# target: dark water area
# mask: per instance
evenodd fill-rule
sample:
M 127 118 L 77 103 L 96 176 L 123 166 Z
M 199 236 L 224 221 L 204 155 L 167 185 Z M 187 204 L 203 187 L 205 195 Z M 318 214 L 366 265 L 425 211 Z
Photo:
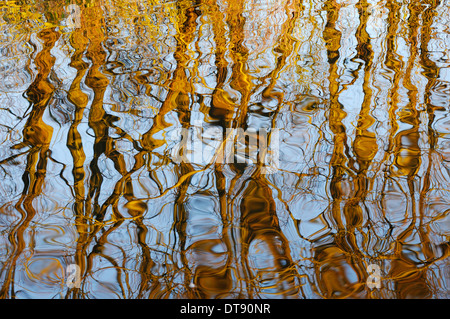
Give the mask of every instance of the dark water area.
M 397 299 L 414 298 L 446 299 L 450 297 L 450 0 L 394 1 L 345 0 L 175 1 L 142 0 L 25 1 L 0 1 L 0 299 L 59 298 L 78 299 L 109 298 L 139 299 L 186 298 L 290 298 L 294 299 L 353 298 Z

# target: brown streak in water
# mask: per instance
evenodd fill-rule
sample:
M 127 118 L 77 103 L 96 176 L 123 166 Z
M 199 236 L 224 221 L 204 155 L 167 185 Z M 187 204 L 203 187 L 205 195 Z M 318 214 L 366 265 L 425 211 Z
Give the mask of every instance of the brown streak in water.
M 108 131 L 113 125 L 114 118 L 107 114 L 103 107 L 103 100 L 106 88 L 109 83 L 108 79 L 99 69 L 105 63 L 106 53 L 101 46 L 104 39 L 104 23 L 100 6 L 94 6 L 83 9 L 84 24 L 86 35 L 90 41 L 86 51 L 86 56 L 93 62 L 86 76 L 85 84 L 94 91 L 94 95 L 89 114 L 89 126 L 93 129 L 95 137 L 94 148 L 94 157 L 90 164 L 91 173 L 88 194 L 85 200 L 85 222 L 90 231 L 88 236 L 82 235 L 78 242 L 78 265 L 81 269 L 82 281 L 89 277 L 92 267 L 93 258 L 97 255 L 102 256 L 101 252 L 109 234 L 120 226 L 122 222 L 122 216 L 117 207 L 118 200 L 122 193 L 123 176 L 127 174 L 123 155 L 116 151 L 114 147 L 114 141 L 109 135 Z M 118 181 L 112 194 L 101 206 L 97 203 L 101 191 L 103 178 L 98 166 L 98 161 L 102 154 L 113 161 L 115 169 L 122 175 L 122 179 Z M 112 226 L 105 231 L 103 222 L 108 206 L 112 206 L 114 222 Z M 122 291 L 122 297 L 126 296 L 122 285 L 121 270 L 114 261 L 113 265 L 117 271 L 117 281 Z M 104 231 L 90 253 L 85 250 L 99 231 Z M 94 199 L 93 207 L 90 206 L 92 198 Z M 91 220 L 92 224 L 88 225 Z
M 356 174 L 353 181 L 355 191 L 353 197 L 348 200 L 343 209 L 346 222 L 346 232 L 344 236 L 347 243 L 350 245 L 348 253 L 353 254 L 354 258 L 354 264 L 352 267 L 358 275 L 359 281 L 365 281 L 366 277 L 361 249 L 356 240 L 355 229 L 364 237 L 363 243 L 367 241 L 367 237 L 363 228 L 364 215 L 363 214 L 364 202 L 369 192 L 369 186 L 370 180 L 367 175 L 371 164 L 378 150 L 375 133 L 368 130 L 374 124 L 375 120 L 371 115 L 371 105 L 373 94 L 371 87 L 371 79 L 374 54 L 371 44 L 371 40 L 366 30 L 369 13 L 367 1 L 363 0 L 358 2 L 356 6 L 358 10 L 360 21 L 356 34 L 358 42 L 356 47 L 357 57 L 364 62 L 364 76 L 363 89 L 364 97 L 359 115 L 355 139 L 352 145 L 358 167 L 352 167 Z M 352 160 L 349 165 L 354 166 Z M 357 292 L 361 291 L 362 287 L 356 291 Z
M 14 277 L 17 261 L 23 252 L 25 248 L 24 234 L 37 212 L 32 204 L 34 199 L 40 195 L 45 181 L 49 151 L 49 146 L 52 136 L 52 127 L 45 123 L 42 118 L 53 92 L 54 88 L 48 81 L 48 77 L 55 60 L 51 55 L 50 51 L 61 34 L 50 28 L 43 30 L 38 34 L 38 38 L 43 42 L 43 49 L 36 55 L 35 60 L 39 72 L 35 80 L 30 86 L 26 92 L 26 96 L 32 105 L 32 109 L 23 131 L 23 142 L 16 147 L 31 146 L 27 159 L 26 169 L 22 177 L 24 184 L 24 188 L 21 197 L 14 207 L 21 213 L 21 220 L 14 226 L 9 235 L 9 239 L 14 248 L 13 252 L 6 263 L 9 267 L 0 292 L 0 299 L 11 298 L 15 298 L 14 281 Z
M 415 232 L 416 220 L 415 179 L 421 164 L 421 150 L 418 144 L 419 140 L 419 115 L 417 109 L 417 87 L 411 82 L 412 70 L 417 55 L 418 37 L 418 20 L 421 8 L 420 4 L 417 6 L 412 3 L 408 6 L 410 13 L 408 24 L 409 37 L 411 41 L 410 48 L 410 55 L 406 65 L 406 70 L 404 78 L 404 85 L 407 90 L 408 100 L 408 105 L 399 111 L 399 117 L 401 122 L 409 124 L 411 128 L 398 132 L 394 139 L 394 164 L 399 170 L 398 175 L 406 175 L 406 177 L 411 199 L 411 220 L 408 227 L 397 237 L 395 248 L 395 252 L 391 264 L 390 276 L 396 284 L 397 292 L 399 298 L 405 298 L 409 293 L 410 284 L 408 282 L 408 277 L 413 276 L 415 280 L 415 289 L 419 289 L 418 293 L 423 298 L 429 294 L 424 273 L 416 271 L 417 265 L 408 258 L 404 250 L 407 243 L 407 239 Z M 407 216 L 409 212 L 407 210 L 404 215 Z
M 240 205 L 240 231 L 242 262 L 246 276 L 246 281 L 248 297 L 253 298 L 254 282 L 260 275 L 259 271 L 255 276 L 248 263 L 248 250 L 252 242 L 257 239 L 264 241 L 268 246 L 275 261 L 275 268 L 271 276 L 277 279 L 278 294 L 282 294 L 284 297 L 298 294 L 298 288 L 295 282 L 298 275 L 290 255 L 288 241 L 280 229 L 274 201 L 267 180 L 257 170 L 252 178 L 244 183 Z M 264 89 L 262 94 L 264 98 L 276 97 L 281 104 L 282 95 L 272 92 L 279 72 L 284 67 L 287 58 L 292 51 L 293 41 L 290 34 L 292 31 L 293 23 L 298 16 L 297 12 L 290 15 L 287 2 L 285 8 L 288 18 L 282 27 L 277 47 L 273 50 L 282 54 L 277 61 L 276 67 L 267 76 L 270 80 L 269 85 Z M 245 47 L 241 44 L 241 40 L 237 37 L 237 42 L 234 46 L 236 53 L 240 53 L 235 60 L 233 71 L 233 79 L 237 72 L 237 79 L 234 83 L 241 93 L 241 105 L 239 109 L 243 109 L 236 120 L 236 126 L 241 127 L 245 125 L 249 95 L 250 85 L 250 79 L 242 74 L 245 67 L 244 62 L 248 53 Z M 272 116 L 272 125 L 280 108 L 279 104 L 277 109 Z M 241 17 L 242 13 L 238 12 L 236 16 Z
M 329 0 L 322 2 L 283 1 L 285 22 L 277 21 L 280 30 L 268 52 L 258 53 L 270 68 L 261 77 L 250 72 L 259 66 L 248 43 L 273 39 L 269 38 L 254 39 L 253 27 L 253 8 L 267 5 L 279 13 L 280 5 L 232 0 L 223 1 L 135 2 L 117 1 L 93 1 L 81 4 L 81 27 L 66 33 L 62 4 L 52 1 L 38 4 L 28 15 L 28 2 L 20 11 L 18 15 L 5 14 L 2 28 L 12 26 L 4 34 L 5 52 L 28 49 L 19 45 L 35 31 L 43 50 L 27 54 L 23 69 L 32 79 L 23 97 L 30 102 L 30 112 L 24 117 L 17 116 L 16 104 L 9 111 L 23 127 L 22 139 L 0 163 L 3 173 L 22 175 L 22 183 L 7 182 L 0 190 L 11 192 L 0 207 L 2 229 L 7 229 L 1 249 L 8 253 L 2 258 L 0 298 L 14 298 L 21 293 L 18 280 L 36 280 L 22 260 L 34 257 L 41 224 L 33 221 L 44 216 L 36 205 L 56 205 L 58 211 L 51 211 L 52 219 L 74 215 L 67 226 L 76 229 L 72 255 L 64 253 L 65 259 L 81 267 L 82 287 L 65 290 L 65 298 L 95 297 L 92 283 L 104 268 L 113 268 L 117 273 L 111 291 L 118 298 L 261 298 L 273 293 L 282 298 L 309 297 L 308 292 L 323 298 L 429 298 L 445 288 L 436 271 L 445 271 L 449 256 L 448 229 L 435 230 L 445 224 L 447 198 L 437 198 L 449 187 L 439 179 L 445 176 L 445 125 L 443 113 L 448 109 L 437 105 L 441 69 L 430 50 L 435 46 L 439 8 L 448 4 L 433 0 L 410 1 L 404 4 L 390 0 L 372 6 L 365 0 L 352 4 Z M 284 121 L 280 113 L 303 98 L 302 92 L 287 92 L 298 85 L 327 95 L 326 109 L 310 109 L 308 124 L 318 131 L 304 136 L 293 148 L 315 144 L 313 155 L 303 153 L 308 173 L 282 169 L 274 175 L 262 175 L 262 163 L 253 166 L 237 163 L 228 165 L 217 159 L 204 168 L 185 162 L 176 165 L 167 154 L 159 154 L 157 148 L 168 144 L 160 135 L 172 129 L 168 116 L 176 118 L 184 129 L 191 128 L 192 110 L 198 107 L 206 122 L 224 129 L 245 128 L 255 119 L 278 125 Z M 303 204 L 304 198 L 292 203 L 287 198 L 314 191 L 323 192 L 325 205 L 316 219 L 328 230 L 313 240 L 302 236 L 299 226 L 309 211 L 294 211 L 295 204 Z M 220 231 L 205 239 L 197 239 L 195 233 L 187 233 L 188 227 L 196 226 L 195 216 L 202 208 L 188 205 L 197 195 L 216 199 Z M 140 117 L 141 111 L 125 103 L 116 106 L 125 111 L 113 116 L 104 101 L 127 95 L 126 84 L 142 94 L 127 97 L 136 102 L 143 95 L 159 103 L 153 119 Z M 62 181 L 47 166 L 48 159 L 63 165 L 72 165 L 73 186 L 66 182 L 63 169 L 59 176 L 69 187 L 55 197 L 48 191 Z M 159 231 L 154 217 L 155 202 L 167 199 L 174 195 L 173 211 L 162 219 L 170 220 L 167 234 Z M 365 283 L 368 275 L 365 267 L 371 263 L 381 264 L 385 273 L 381 289 L 369 290 Z M 144 65 L 172 61 L 177 65 L 155 82 L 146 76 Z M 54 160 L 50 143 L 61 146 L 61 132 L 67 132 L 68 163 Z M 362 109 L 354 111 L 343 102 L 344 93 L 358 92 L 362 83 Z M 72 122 L 59 123 L 51 115 L 65 93 L 70 104 L 64 115 Z M 350 29 L 345 23 L 357 21 L 349 12 L 356 8 L 358 21 L 354 49 L 343 44 Z M 262 244 L 265 264 L 253 266 L 252 246 Z M 255 100 L 278 102 L 270 113 L 252 109 Z M 193 182 L 202 174 L 215 181 L 203 190 Z M 87 151 L 83 133 L 87 121 L 94 148 Z M 145 182 L 154 184 L 156 194 L 142 199 L 139 186 L 149 193 Z M 114 19 L 134 22 L 122 30 L 112 31 Z M 114 40 L 118 33 L 124 46 L 107 51 L 108 40 Z M 3 122 L 8 142 L 21 133 Z M 116 146 L 121 139 L 132 143 L 131 156 Z M 372 16 L 384 28 L 376 39 L 369 36 L 381 26 L 370 25 Z M 126 248 L 116 244 L 116 236 L 126 235 L 130 241 Z M 153 243 L 153 230 L 173 240 Z M 70 68 L 55 62 L 61 55 L 70 55 Z M 104 161 L 114 164 L 113 179 L 104 172 Z M 58 75 L 75 70 L 69 86 Z M 314 37 L 325 13 L 323 39 Z M 167 185 L 160 176 L 169 173 L 175 186 Z M 202 78 L 201 70 L 214 69 L 216 75 Z M 106 260 L 107 267 L 97 268 L 97 258 Z M 153 121 L 143 131 L 139 131 L 142 121 Z M 135 49 L 143 54 L 138 58 L 130 58 Z M 128 120 L 135 121 L 131 126 L 119 127 Z M 293 247 L 309 244 L 298 253 Z M 387 122 L 376 119 L 383 111 Z M 18 185 L 23 188 L 16 195 L 12 189 Z M 386 10 L 386 16 L 379 17 L 379 8 Z M 118 16 L 105 21 L 110 11 Z M 266 18 L 280 19 L 268 11 Z M 196 92 L 198 85 L 210 92 Z M 55 27 L 41 29 L 44 22 Z M 347 67 L 348 57 L 355 68 Z M 118 73 L 110 65 L 122 67 Z M 58 201 L 68 195 L 68 203 Z M 111 247 L 121 256 L 110 254 Z M 289 80 L 290 72 L 299 78 Z M 300 284 L 302 275 L 309 281 Z M 432 224 L 442 217 L 442 224 Z M 61 131 L 52 132 L 60 124 Z M 271 291 L 264 285 L 270 281 Z
M 431 25 L 436 15 L 436 7 L 440 5 L 440 1 L 437 1 L 435 6 L 431 6 L 424 11 L 423 16 L 423 23 L 421 35 L 420 54 L 421 65 L 423 69 L 423 73 L 428 79 L 425 89 L 425 94 L 424 99 L 426 106 L 426 110 L 428 117 L 428 121 L 427 125 L 428 129 L 427 133 L 429 142 L 428 157 L 428 166 L 424 177 L 423 188 L 420 193 L 419 205 L 420 221 L 420 230 L 419 235 L 423 244 L 422 245 L 427 264 L 431 264 L 438 260 L 446 258 L 450 255 L 450 247 L 449 243 L 439 245 L 439 247 L 432 247 L 431 241 L 428 236 L 430 226 L 422 224 L 425 217 L 425 210 L 427 194 L 430 190 L 430 183 L 431 170 L 433 166 L 433 155 L 435 154 L 438 137 L 438 134 L 433 127 L 436 110 L 443 111 L 443 109 L 435 106 L 431 103 L 432 90 L 436 83 L 439 75 L 439 69 L 435 63 L 428 57 L 428 46 L 431 39 Z M 438 248 L 442 251 L 441 256 L 436 256 L 432 251 Z
M 167 95 L 154 119 L 151 129 L 142 136 L 141 144 L 145 150 L 150 151 L 166 143 L 162 140 L 155 139 L 153 136 L 171 125 L 165 121 L 164 117 L 172 111 L 176 110 L 180 112 L 182 125 L 186 125 L 186 120 L 184 117 L 189 113 L 190 103 L 189 91 L 191 86 L 186 74 L 189 57 L 186 52 L 189 44 L 193 41 L 196 29 L 196 20 L 199 15 L 195 12 L 199 9 L 192 7 L 186 9 L 180 8 L 176 19 L 184 20 L 177 28 L 179 32 L 176 37 L 177 45 L 174 53 L 174 57 L 177 62 L 176 68 L 172 74 L 172 79 L 169 86 Z
M 207 241 L 203 240 L 198 241 L 191 245 L 188 249 L 213 256 L 216 254 L 211 250 L 214 245 L 219 245 L 223 244 L 226 248 L 226 261 L 221 265 L 210 265 L 201 263 L 194 271 L 194 283 L 196 287 L 193 292 L 196 298 L 222 298 L 226 297 L 230 294 L 233 285 L 231 277 L 232 273 L 231 267 L 233 259 L 233 248 L 231 243 L 231 239 L 233 212 L 229 209 L 228 200 L 228 195 L 226 189 L 226 178 L 223 173 L 223 165 L 219 159 L 214 164 L 215 185 L 219 198 L 219 211 L 222 223 L 222 227 L 221 238 Z M 204 1 L 202 9 L 203 13 L 211 19 L 213 34 L 215 45 L 215 66 L 217 70 L 217 83 L 212 94 L 212 102 L 207 115 L 212 118 L 212 123 L 218 122 L 221 127 L 225 129 L 230 120 L 231 101 L 228 95 L 223 95 L 227 92 L 222 89 L 227 76 L 227 69 L 228 63 L 225 58 L 226 44 L 224 17 L 222 12 L 215 1 Z
M 352 229 L 357 223 L 352 226 L 353 214 L 362 215 L 355 207 L 359 207 L 350 201 L 341 212 L 341 205 L 346 195 L 341 186 L 347 176 L 354 177 L 352 170 L 345 165 L 349 162 L 346 128 L 341 121 L 348 115 L 343 109 L 343 105 L 338 101 L 340 89 L 338 69 L 339 65 L 341 32 L 337 30 L 336 24 L 339 14 L 339 7 L 333 0 L 325 2 L 324 7 L 327 13 L 327 22 L 323 34 L 327 47 L 327 54 L 329 66 L 329 91 L 330 97 L 328 118 L 330 129 L 334 136 L 333 145 L 333 152 L 330 164 L 332 175 L 329 186 L 332 198 L 330 219 L 336 226 L 337 233 L 334 237 L 332 242 L 324 245 L 320 245 L 314 248 L 314 259 L 318 292 L 325 298 L 356 298 L 363 286 L 351 282 L 347 277 L 345 268 L 350 267 L 357 273 L 360 278 L 363 271 L 361 262 L 358 262 L 358 252 L 354 248 Z M 359 42 L 369 39 L 359 39 L 358 46 L 360 55 L 365 42 Z M 365 23 L 363 19 L 358 30 L 362 34 Z M 362 114 L 368 111 L 363 105 Z M 343 218 L 342 213 L 346 216 L 345 223 Z M 358 148 L 355 153 L 358 157 Z M 361 19 L 361 12 L 360 8 L 359 12 Z M 367 62 L 365 68 L 369 67 Z M 350 235 L 346 232 L 350 230 Z M 345 224 L 347 222 L 348 228 Z
M 88 103 L 88 97 L 81 89 L 81 82 L 88 68 L 87 62 L 82 61 L 83 53 L 88 44 L 88 40 L 84 35 L 84 29 L 83 27 L 74 31 L 70 38 L 71 44 L 75 51 L 71 59 L 71 66 L 77 70 L 77 74 L 71 85 L 68 95 L 68 99 L 76 107 L 73 121 L 68 132 L 67 146 L 71 153 L 73 160 L 73 167 L 72 171 L 74 183 L 75 202 L 73 206 L 75 217 L 75 225 L 77 229 L 78 235 L 75 257 L 75 262 L 80 268 L 80 274 L 85 272 L 86 262 L 83 256 L 84 252 L 83 247 L 89 236 L 90 228 L 89 222 L 90 216 L 85 216 L 85 178 L 86 174 L 84 168 L 86 158 L 80 134 L 78 131 L 78 126 L 81 122 L 83 118 L 83 112 Z M 76 298 L 77 294 L 73 291 L 72 298 Z M 70 292 L 67 293 L 66 297 L 68 297 Z
M 224 86 L 228 73 L 228 62 L 225 57 L 226 51 L 226 38 L 225 34 L 226 26 L 224 22 L 225 18 L 216 1 L 209 0 L 204 3 L 208 5 L 208 13 L 212 21 L 213 37 L 215 44 L 215 66 L 217 70 L 217 74 L 216 79 L 217 83 L 213 91 L 211 105 L 209 113 L 212 119 L 218 121 L 218 124 L 224 128 L 230 127 L 231 119 L 233 118 L 234 110 L 234 102 L 224 88 Z
M 187 51 L 189 46 L 194 40 L 198 26 L 197 19 L 201 15 L 198 7 L 199 1 L 193 1 L 190 7 L 186 8 L 180 4 L 177 11 L 177 17 L 184 22 L 178 26 L 179 33 L 176 35 L 177 45 L 174 57 L 177 63 L 177 67 L 173 74 L 173 79 L 170 86 L 170 92 L 167 97 L 161 108 L 162 112 L 158 114 L 158 119 L 160 114 L 165 115 L 166 113 L 165 109 L 166 101 L 170 102 L 170 108 L 166 111 L 176 109 L 183 128 L 190 128 L 191 108 L 194 97 L 194 89 L 191 81 L 187 76 L 187 71 L 192 77 L 192 72 L 187 65 L 190 59 Z M 175 241 L 173 245 L 174 251 L 178 251 L 184 268 L 178 271 L 184 271 L 185 275 L 184 280 L 187 291 L 186 298 L 192 298 L 196 293 L 187 288 L 192 280 L 192 271 L 188 265 L 188 261 L 186 257 L 186 230 L 187 222 L 190 212 L 186 210 L 185 203 L 188 197 L 187 192 L 191 184 L 191 175 L 178 188 L 175 200 L 173 229 L 176 231 L 178 239 L 178 248 Z M 178 172 L 179 176 L 186 176 L 194 171 L 193 166 L 189 163 L 182 162 L 178 168 Z M 154 122 L 161 128 L 167 127 L 156 121 Z M 177 257 L 173 256 L 174 260 Z
M 409 8 L 410 12 L 409 27 L 411 43 L 410 52 L 410 63 L 406 73 L 405 87 L 409 89 L 408 94 L 412 106 L 416 105 L 417 90 L 410 80 L 412 64 L 419 53 L 418 32 L 420 17 L 423 19 L 422 34 L 420 46 L 420 56 L 424 72 L 428 74 L 428 80 L 425 101 L 427 106 L 426 110 L 429 117 L 428 130 L 430 147 L 428 151 L 428 166 L 423 177 L 423 187 L 419 195 L 419 226 L 416 225 L 417 216 L 416 212 L 414 178 L 415 178 L 421 162 L 420 156 L 421 152 L 418 142 L 419 137 L 417 132 L 418 120 L 417 109 L 410 110 L 411 116 L 404 117 L 403 120 L 414 126 L 403 135 L 409 134 L 417 137 L 409 139 L 410 144 L 407 148 L 411 150 L 408 157 L 413 158 L 408 163 L 412 170 L 408 171 L 408 182 L 412 204 L 412 216 L 410 224 L 398 237 L 396 244 L 396 255 L 392 261 L 392 267 L 389 274 L 395 283 L 397 298 L 430 298 L 432 294 L 430 290 L 431 283 L 427 273 L 428 267 L 436 261 L 448 257 L 449 252 L 448 245 L 443 244 L 439 246 L 442 256 L 435 256 L 434 251 L 439 247 L 431 247 L 427 226 L 423 224 L 424 200 L 430 186 L 430 171 L 432 164 L 432 156 L 435 146 L 435 135 L 432 128 L 434 114 L 429 98 L 432 86 L 439 72 L 435 64 L 427 58 L 430 27 L 436 7 L 439 5 L 439 1 L 432 1 L 427 9 L 423 10 L 424 5 L 420 2 L 417 6 L 410 4 Z M 425 258 L 422 266 L 415 261 L 410 259 L 407 252 L 408 248 L 407 240 L 416 230 L 421 240 L 420 246 Z

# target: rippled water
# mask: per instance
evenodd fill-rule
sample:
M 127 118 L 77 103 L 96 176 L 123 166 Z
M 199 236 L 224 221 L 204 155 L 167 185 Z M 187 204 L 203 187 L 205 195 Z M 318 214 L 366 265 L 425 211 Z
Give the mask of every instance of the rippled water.
M 251 1 L 227 0 L 213 1 L 87 0 L 73 1 L 0 1 L 0 298 L 449 298 L 450 172 L 450 0 L 399 1 L 271 0 Z M 267 143 L 278 150 L 275 169 L 263 174 L 261 162 L 218 161 L 217 140 L 205 133 L 215 131 L 224 138 L 226 130 L 251 128 L 269 131 Z M 183 146 L 180 129 L 201 134 L 202 160 L 176 160 Z M 71 265 L 78 266 L 80 285 L 70 285 Z M 250 148 L 248 140 L 238 143 L 243 150 Z

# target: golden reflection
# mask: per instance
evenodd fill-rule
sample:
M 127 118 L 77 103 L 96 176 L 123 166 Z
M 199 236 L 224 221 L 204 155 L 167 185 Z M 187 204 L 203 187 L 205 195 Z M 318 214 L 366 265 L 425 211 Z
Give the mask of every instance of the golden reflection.
M 0 138 L 0 195 L 0 298 L 445 298 L 449 297 L 450 186 L 448 123 L 450 75 L 449 2 L 429 0 L 404 2 L 277 0 L 270 1 L 210 0 L 155 1 L 151 0 L 74 1 L 16 2 L 7 0 L 0 3 Z M 81 285 L 69 285 L 69 265 L 77 265 Z M 380 270 L 379 287 L 368 284 L 374 264 Z M 234 132 L 245 131 L 244 138 Z

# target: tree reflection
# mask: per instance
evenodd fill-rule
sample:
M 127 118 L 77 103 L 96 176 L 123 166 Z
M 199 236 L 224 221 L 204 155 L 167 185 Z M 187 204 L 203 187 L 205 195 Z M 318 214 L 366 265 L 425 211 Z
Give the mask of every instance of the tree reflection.
M 25 0 L 22 12 L 10 0 L 2 7 L 1 100 L 12 105 L 2 107 L 0 163 L 5 180 L 1 205 L 2 255 L 0 272 L 1 298 L 14 298 L 24 291 L 35 297 L 43 291 L 64 298 L 118 297 L 125 298 L 436 298 L 448 295 L 442 274 L 448 264 L 448 161 L 445 115 L 448 110 L 447 46 L 435 44 L 449 32 L 438 27 L 441 19 L 448 24 L 448 2 L 426 0 L 404 3 L 388 0 L 384 3 L 286 0 L 257 2 L 232 0 L 138 1 L 75 1 L 80 10 L 80 25 L 70 25 L 65 3 L 55 1 L 35 6 Z M 269 142 L 280 144 L 280 166 L 274 174 L 264 174 L 263 163 L 223 162 L 225 140 L 250 152 L 250 139 L 240 140 L 227 133 L 229 128 L 269 130 Z M 192 145 L 179 129 L 202 135 L 209 128 L 222 132 L 218 150 L 207 164 L 191 161 L 178 151 Z M 64 267 L 74 263 L 81 268 L 81 287 L 69 289 L 64 283 Z M 369 264 L 382 267 L 382 287 L 372 291 L 366 284 Z M 21 67 L 14 69 L 12 59 L 20 53 Z M 61 229 L 63 240 L 53 233 L 51 227 Z M 272 133 L 276 128 L 281 132 L 279 142 Z M 258 139 L 260 160 L 264 152 Z M 21 80 L 27 87 L 21 91 Z

